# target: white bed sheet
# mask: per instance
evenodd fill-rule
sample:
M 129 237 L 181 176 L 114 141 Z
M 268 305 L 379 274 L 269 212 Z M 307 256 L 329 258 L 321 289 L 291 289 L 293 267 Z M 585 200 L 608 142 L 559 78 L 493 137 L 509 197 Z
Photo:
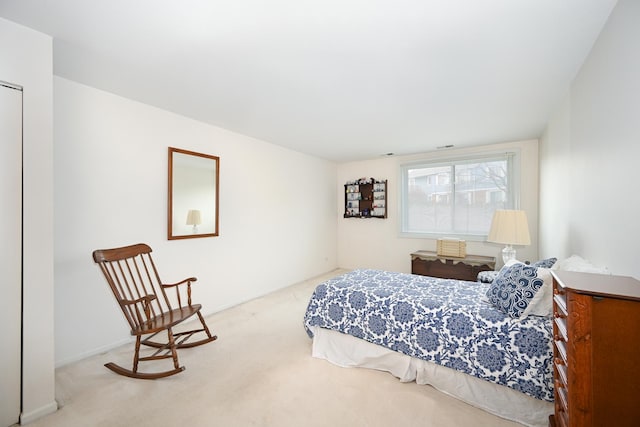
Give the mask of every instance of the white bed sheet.
M 554 412 L 554 403 L 539 400 L 507 387 L 489 382 L 430 362 L 408 356 L 348 335 L 316 326 L 312 328 L 313 336 L 312 356 L 325 360 L 342 367 L 361 367 L 385 371 L 390 373 L 404 382 L 415 381 L 419 384 L 432 386 L 440 391 L 493 414 L 532 427 L 544 427 L 548 425 L 548 416 Z

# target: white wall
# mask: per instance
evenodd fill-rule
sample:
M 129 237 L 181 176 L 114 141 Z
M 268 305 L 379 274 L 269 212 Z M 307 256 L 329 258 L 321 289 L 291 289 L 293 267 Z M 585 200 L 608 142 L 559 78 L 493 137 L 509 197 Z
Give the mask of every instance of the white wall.
M 569 229 L 572 212 L 571 204 L 571 167 L 570 112 L 570 99 L 568 96 L 549 122 L 540 143 L 540 233 L 539 237 L 540 245 L 539 251 L 542 257 L 549 257 L 554 256 L 560 259 L 566 258 L 572 254 Z
M 128 328 L 99 270 L 91 259 L 92 250 L 143 242 L 152 246 L 163 281 L 172 282 L 192 275 L 199 278 L 194 290 L 194 298 L 208 314 L 323 273 L 336 268 L 336 167 L 333 163 L 237 134 L 64 79 L 54 77 L 55 147 L 55 317 L 56 363 L 60 366 L 129 339 Z M 169 146 L 220 156 L 220 237 L 167 241 L 167 150 Z M 222 340 L 226 331 L 212 327 Z
M 0 64 L 0 79 L 23 87 L 23 294 L 22 407 L 21 422 L 28 422 L 54 411 L 57 407 L 54 398 L 53 276 L 53 204 L 52 105 L 52 39 L 47 36 L 0 18 L 0 50 L 2 57 Z
M 404 272 L 411 272 L 411 263 L 410 254 L 417 250 L 436 250 L 436 239 L 428 239 L 399 237 L 399 216 L 398 212 L 399 198 L 400 164 L 421 159 L 431 159 L 494 151 L 504 151 L 516 148 L 521 149 L 520 207 L 527 212 L 532 244 L 526 247 L 516 247 L 518 258 L 524 260 L 537 260 L 538 200 L 538 140 L 531 140 L 518 142 L 497 144 L 486 146 L 426 153 L 410 156 L 386 157 L 373 160 L 347 163 L 338 165 L 337 195 L 338 237 L 338 264 L 343 268 L 376 268 Z M 344 183 L 362 177 L 369 177 L 388 180 L 387 219 L 378 219 L 342 218 L 344 207 Z M 497 267 L 502 266 L 501 251 L 504 245 L 482 242 L 467 241 L 467 254 L 495 256 L 498 262 Z
M 637 248 L 640 231 L 640 194 L 636 187 L 640 179 L 638 163 L 640 156 L 640 122 L 637 115 L 640 110 L 640 57 L 637 50 L 640 37 L 640 1 L 624 0 L 618 2 L 592 50 L 572 84 L 569 96 L 551 121 L 542 141 L 541 155 L 543 166 L 541 192 L 542 251 L 543 255 L 558 254 L 564 257 L 573 253 L 579 254 L 597 265 L 606 266 L 615 274 L 629 275 L 640 278 Z

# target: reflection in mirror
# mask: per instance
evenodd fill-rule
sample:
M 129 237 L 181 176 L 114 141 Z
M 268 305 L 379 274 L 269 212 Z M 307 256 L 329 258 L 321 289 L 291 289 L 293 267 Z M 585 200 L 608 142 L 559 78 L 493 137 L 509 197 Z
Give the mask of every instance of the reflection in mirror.
M 168 191 L 168 240 L 216 236 L 219 234 L 218 223 L 219 157 L 175 148 L 169 146 Z

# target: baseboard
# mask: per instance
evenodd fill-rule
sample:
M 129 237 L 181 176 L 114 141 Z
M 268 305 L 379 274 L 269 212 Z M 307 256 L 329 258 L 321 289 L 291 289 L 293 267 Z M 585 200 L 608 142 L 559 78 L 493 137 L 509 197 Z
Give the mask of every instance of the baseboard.
M 54 401 L 48 404 L 41 407 L 33 411 L 21 413 L 20 418 L 20 424 L 22 425 L 30 423 L 40 418 L 55 412 L 57 411 L 58 407 L 57 403 Z
M 338 267 L 298 282 L 292 284 L 286 285 L 281 288 L 270 290 L 262 294 L 248 296 L 245 298 L 240 298 L 239 302 L 234 302 L 229 304 L 212 307 L 207 307 L 207 310 L 202 309 L 201 313 L 206 317 L 254 300 L 261 298 L 284 289 L 288 287 L 298 285 L 331 274 L 345 273 L 351 270 Z M 55 369 L 59 368 L 114 349 L 121 346 L 135 342 L 134 336 L 123 339 L 74 356 L 55 361 Z
M 238 306 L 267 296 L 284 290 L 284 289 L 317 279 L 324 276 L 334 273 L 337 275 L 338 273 L 342 274 L 351 270 L 338 267 L 325 272 L 292 284 L 289 284 L 279 288 L 270 290 L 256 295 L 247 296 L 244 298 L 240 298 L 239 301 L 223 305 L 219 305 L 212 308 L 207 307 L 207 310 L 202 310 L 201 312 L 204 317 L 207 317 Z
M 134 337 L 128 337 L 121 340 L 108 344 L 80 354 L 73 357 L 68 358 L 56 361 L 55 366 L 56 369 L 72 363 L 74 363 L 87 358 L 93 356 L 107 352 L 113 349 L 130 343 L 134 341 Z

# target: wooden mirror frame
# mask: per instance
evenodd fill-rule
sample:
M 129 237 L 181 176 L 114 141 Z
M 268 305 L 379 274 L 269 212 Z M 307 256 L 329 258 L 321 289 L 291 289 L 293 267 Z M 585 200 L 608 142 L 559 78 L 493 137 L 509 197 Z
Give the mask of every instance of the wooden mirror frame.
M 168 240 L 209 237 L 219 236 L 219 157 L 181 149 L 168 147 Z M 197 231 L 197 225 L 193 226 L 192 230 L 188 231 L 187 217 L 192 218 L 191 211 L 196 209 L 198 218 L 202 220 L 202 231 Z M 184 227 L 181 222 L 174 224 L 174 219 L 184 218 Z M 210 161 L 213 171 L 205 165 Z M 187 163 L 191 163 L 196 167 L 189 169 Z M 212 190 L 212 195 L 206 195 L 202 198 L 203 193 L 207 193 Z M 186 170 L 189 176 L 185 177 L 182 169 Z M 210 182 L 209 178 L 213 178 L 214 182 Z M 176 180 L 182 180 L 178 184 Z M 187 187 L 187 192 L 183 191 Z M 205 215 L 200 215 L 201 211 Z

